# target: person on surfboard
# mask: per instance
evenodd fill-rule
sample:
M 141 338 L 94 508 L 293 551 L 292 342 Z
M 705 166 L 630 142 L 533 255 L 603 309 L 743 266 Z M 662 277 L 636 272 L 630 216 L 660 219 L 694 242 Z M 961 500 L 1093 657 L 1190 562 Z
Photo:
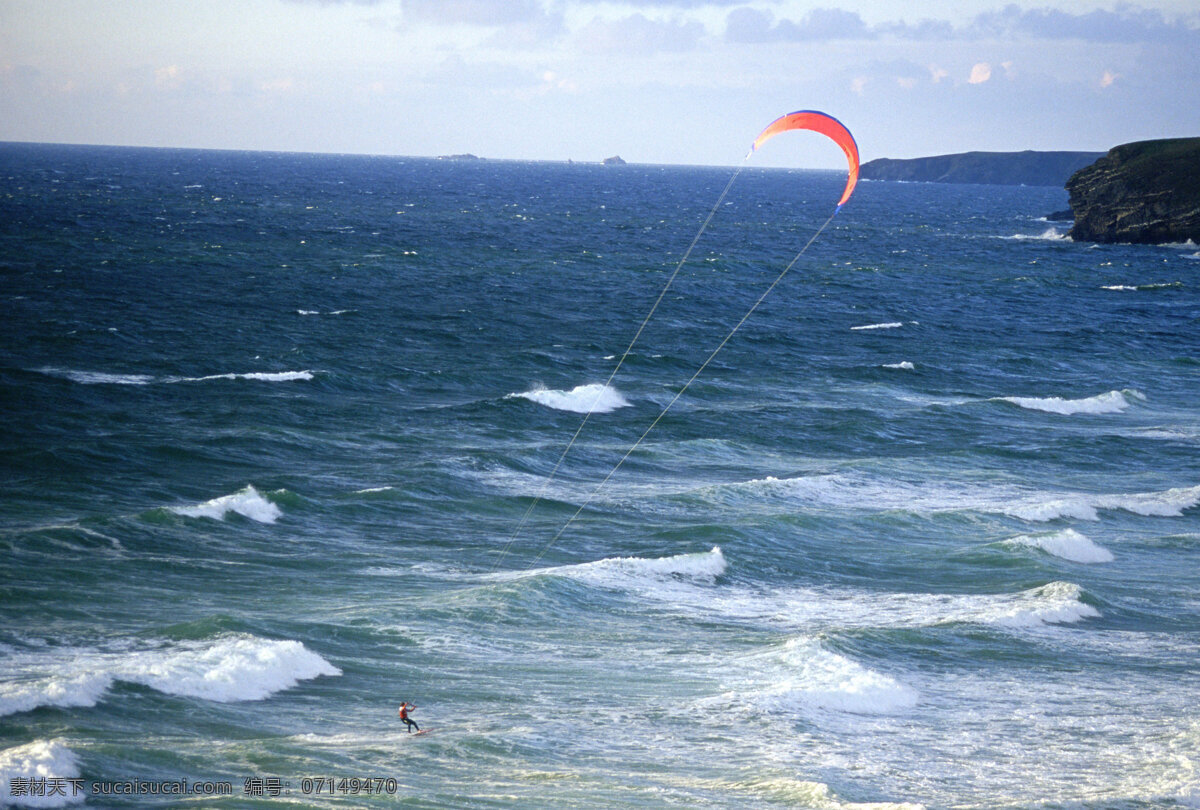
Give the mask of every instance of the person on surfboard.
M 420 729 L 416 722 L 409 718 L 408 712 L 417 708 L 415 705 L 402 702 L 398 710 L 399 716 L 402 721 L 406 723 L 406 729 L 407 733 L 411 733 L 414 727 L 420 733 Z

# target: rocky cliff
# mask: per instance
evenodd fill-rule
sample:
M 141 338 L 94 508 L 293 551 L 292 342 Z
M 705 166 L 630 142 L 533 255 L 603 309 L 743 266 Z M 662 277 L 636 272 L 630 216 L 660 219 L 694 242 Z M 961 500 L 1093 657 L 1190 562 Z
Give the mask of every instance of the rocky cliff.
M 1189 239 L 1200 241 L 1200 137 L 1136 142 L 1115 147 L 1094 163 L 1073 173 L 1066 185 L 1075 222 L 1069 236 L 1076 241 L 1149 243 L 1183 242 Z
M 875 159 L 862 165 L 860 175 L 863 179 L 925 182 L 998 184 L 1010 185 L 1062 186 L 1074 172 L 1101 157 L 1103 152 L 1072 152 L 1024 151 L 1020 152 L 972 152 L 911 159 Z

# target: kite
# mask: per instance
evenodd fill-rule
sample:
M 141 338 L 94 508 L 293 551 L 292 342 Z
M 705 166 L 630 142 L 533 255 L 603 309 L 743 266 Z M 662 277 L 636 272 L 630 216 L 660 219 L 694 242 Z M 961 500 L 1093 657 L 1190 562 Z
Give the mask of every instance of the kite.
M 811 130 L 829 137 L 842 149 L 847 158 L 849 172 L 847 182 L 841 197 L 837 204 L 838 211 L 850 197 L 858 180 L 859 170 L 859 155 L 854 137 L 841 122 L 829 115 L 818 111 L 805 110 L 791 113 L 780 117 L 767 126 L 756 138 L 750 150 L 752 154 L 772 137 L 780 133 L 791 130 Z

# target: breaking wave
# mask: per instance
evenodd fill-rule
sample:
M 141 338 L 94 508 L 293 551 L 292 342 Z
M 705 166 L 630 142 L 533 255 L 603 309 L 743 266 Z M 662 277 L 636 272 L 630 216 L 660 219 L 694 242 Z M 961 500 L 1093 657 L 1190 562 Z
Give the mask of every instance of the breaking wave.
M 816 710 L 871 715 L 888 715 L 902 713 L 914 707 L 920 698 L 917 691 L 892 677 L 875 671 L 830 650 L 812 638 L 796 638 L 788 641 L 783 647 L 743 662 L 754 675 L 769 682 L 767 686 L 748 691 L 752 702 L 765 710 L 790 712 Z
M 165 694 L 225 702 L 260 700 L 318 676 L 340 676 L 340 670 L 298 641 L 264 639 L 247 635 L 234 635 L 200 642 L 178 642 L 158 647 L 98 648 L 60 647 L 11 652 L 0 664 L 0 716 L 29 711 L 41 706 L 82 707 L 95 706 L 116 680 L 140 684 Z
M 610 558 L 583 564 L 539 569 L 515 575 L 519 578 L 547 574 L 567 577 L 595 587 L 620 590 L 697 616 L 809 631 L 852 628 L 904 627 L 909 628 L 962 623 L 1021 628 L 1076 622 L 1101 615 L 1083 600 L 1080 586 L 1067 582 L 1056 582 L 1014 593 L 988 594 L 963 594 L 870 592 L 859 589 L 812 587 L 754 588 L 737 585 L 721 586 L 716 581 L 727 571 L 727 561 L 719 547 L 708 552 L 657 558 Z
M 1114 561 L 1114 555 L 1107 549 L 1099 545 L 1084 535 L 1072 529 L 1067 529 L 1056 533 L 1037 535 L 1023 535 L 1004 541 L 1004 545 L 1019 547 L 1035 548 L 1053 556 L 1079 563 L 1104 563 Z
M 76 779 L 80 777 L 78 758 L 72 750 L 59 741 L 44 741 L 40 740 L 0 751 L 0 807 L 16 806 L 48 808 L 83 802 L 86 797 L 84 793 L 76 794 L 69 786 L 62 795 L 12 795 L 13 779 Z
M 1179 517 L 1185 510 L 1200 504 L 1200 485 L 1144 493 L 1100 494 L 1030 490 L 1007 484 L 987 485 L 940 481 L 881 480 L 858 474 L 829 474 L 780 479 L 772 477 L 703 488 L 694 493 L 707 500 L 744 508 L 754 502 L 766 508 L 779 501 L 789 510 L 798 506 L 875 511 L 901 511 L 919 514 L 932 514 L 970 511 L 1004 515 L 1034 522 L 1042 522 L 1065 518 L 1094 521 L 1099 519 L 1098 510 L 1118 510 L 1149 517 Z
M 273 523 L 283 514 L 279 507 L 261 495 L 251 484 L 244 489 L 232 494 L 216 498 L 194 506 L 181 506 L 169 507 L 169 511 L 187 517 L 223 520 L 228 513 L 233 512 L 261 523 Z
M 505 398 L 522 398 L 550 408 L 578 413 L 607 413 L 631 404 L 615 389 L 604 385 L 592 383 L 579 386 L 569 391 L 548 389 L 539 386 L 527 392 L 510 394 Z
M 1018 234 L 1008 237 L 1001 237 L 1013 240 L 1022 241 L 1032 240 L 1037 241 L 1050 241 L 1054 242 L 1065 241 L 1073 241 L 1069 235 L 1061 232 L 1054 228 L 1047 228 L 1039 234 Z
M 1119 391 L 1115 390 L 1088 398 L 1070 400 L 1058 397 L 1040 398 L 1018 397 L 1002 397 L 997 399 L 1028 409 L 1064 415 L 1085 414 L 1106 414 L 1123 412 L 1136 400 L 1144 401 L 1146 397 L 1140 392 L 1130 389 Z
M 529 573 L 560 575 L 604 587 L 615 587 L 680 578 L 695 581 L 711 582 L 724 573 L 727 567 L 727 562 L 720 548 L 715 547 L 707 552 L 676 555 L 660 558 L 615 557 L 581 564 L 540 569 Z

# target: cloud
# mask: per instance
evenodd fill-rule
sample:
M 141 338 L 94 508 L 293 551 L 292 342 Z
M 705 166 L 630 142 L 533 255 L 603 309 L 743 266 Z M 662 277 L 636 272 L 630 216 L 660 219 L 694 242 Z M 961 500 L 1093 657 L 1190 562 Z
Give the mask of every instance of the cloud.
M 465 24 L 481 26 L 497 26 L 536 22 L 548 15 L 539 0 L 404 0 L 402 7 L 405 22 L 418 22 L 442 25 Z
M 1114 11 L 1098 10 L 1079 14 L 1053 9 L 1024 9 L 1011 3 L 999 11 L 981 13 L 968 23 L 957 27 L 945 20 L 924 19 L 912 24 L 899 20 L 868 26 L 857 13 L 835 8 L 814 8 L 798 20 L 786 18 L 777 19 L 769 12 L 746 6 L 730 11 L 726 19 L 726 39 L 731 42 L 752 43 L 775 41 L 856 40 L 886 37 L 922 41 L 945 40 L 1026 39 L 1075 40 L 1097 43 L 1133 43 L 1137 42 L 1190 43 L 1200 48 L 1200 15 L 1194 14 L 1170 20 L 1162 12 L 1119 4 Z
M 958 33 L 950 21 L 940 20 L 924 19 L 915 24 L 909 24 L 902 20 L 893 22 L 886 22 L 876 26 L 875 30 L 881 35 L 893 36 L 898 38 L 925 41 L 949 40 L 955 37 Z
M 991 77 L 992 70 L 990 64 L 985 62 L 981 62 L 975 64 L 972 68 L 968 79 L 968 83 L 973 84 L 981 84 L 987 82 Z
M 875 35 L 857 13 L 839 9 L 817 8 L 810 11 L 799 21 L 784 19 L 775 22 L 773 15 L 769 12 L 743 7 L 732 11 L 727 15 L 725 37 L 729 42 L 752 43 L 774 41 L 824 41 L 844 39 L 872 39 Z
M 583 49 L 592 52 L 620 53 L 645 55 L 660 52 L 678 52 L 694 49 L 705 32 L 704 25 L 695 21 L 671 20 L 653 20 L 639 13 L 615 20 L 595 18 L 578 31 L 577 40 Z
M 1110 70 L 1105 70 L 1100 80 L 1100 88 L 1107 88 L 1111 86 L 1120 78 L 1120 74 L 1115 73 Z
M 994 37 L 1013 37 L 1064 40 L 1070 39 L 1096 43 L 1175 42 L 1189 41 L 1200 46 L 1200 20 L 1195 14 L 1169 21 L 1160 11 L 1120 4 L 1114 11 L 1098 10 L 1079 14 L 1053 9 L 1023 9 L 1013 3 L 999 11 L 982 13 L 969 25 L 969 31 L 981 36 Z

